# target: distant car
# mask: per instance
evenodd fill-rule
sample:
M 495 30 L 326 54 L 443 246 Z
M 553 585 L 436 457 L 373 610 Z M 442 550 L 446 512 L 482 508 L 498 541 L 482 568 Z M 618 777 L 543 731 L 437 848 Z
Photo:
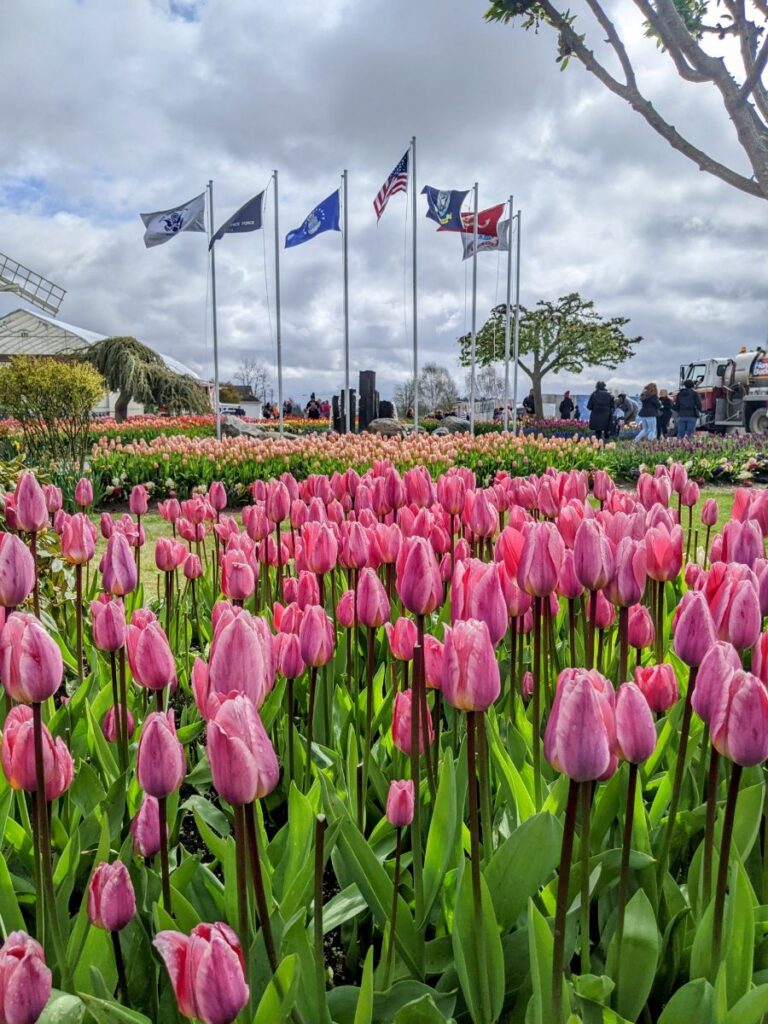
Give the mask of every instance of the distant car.
M 232 415 L 242 417 L 246 415 L 245 410 L 242 406 L 219 406 L 219 413 L 222 415 Z

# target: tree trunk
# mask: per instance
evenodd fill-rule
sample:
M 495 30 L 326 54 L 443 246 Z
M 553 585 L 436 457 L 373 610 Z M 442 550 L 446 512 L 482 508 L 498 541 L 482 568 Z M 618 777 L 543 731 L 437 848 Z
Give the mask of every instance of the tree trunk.
M 542 388 L 542 376 L 541 363 L 538 354 L 534 354 L 534 360 L 533 371 L 530 375 L 531 382 L 534 392 L 534 399 L 537 419 L 544 419 Z
M 121 391 L 115 403 L 114 411 L 115 421 L 118 423 L 122 423 L 127 419 L 128 413 L 128 408 L 131 396 L 124 391 Z

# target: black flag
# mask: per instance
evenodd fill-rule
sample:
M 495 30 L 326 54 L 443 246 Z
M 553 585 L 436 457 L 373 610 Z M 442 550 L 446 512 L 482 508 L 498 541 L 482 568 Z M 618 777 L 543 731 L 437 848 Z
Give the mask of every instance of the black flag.
M 225 233 L 238 233 L 258 230 L 262 228 L 262 208 L 264 191 L 247 202 L 221 226 L 212 238 L 209 244 L 209 249 L 213 246 L 214 242 L 222 238 Z

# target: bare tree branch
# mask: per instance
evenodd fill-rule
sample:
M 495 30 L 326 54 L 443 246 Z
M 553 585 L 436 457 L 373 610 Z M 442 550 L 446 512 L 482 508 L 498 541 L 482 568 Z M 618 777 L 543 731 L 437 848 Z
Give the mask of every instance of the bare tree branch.
M 631 87 L 636 87 L 636 79 L 634 70 L 624 45 L 612 21 L 596 0 L 586 0 L 595 17 L 606 32 L 608 41 L 616 53 L 624 73 L 626 84 Z

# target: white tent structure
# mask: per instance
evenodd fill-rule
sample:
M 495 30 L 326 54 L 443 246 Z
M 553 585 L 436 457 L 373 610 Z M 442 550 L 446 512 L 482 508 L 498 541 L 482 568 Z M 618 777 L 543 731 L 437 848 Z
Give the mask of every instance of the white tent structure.
M 19 308 L 0 318 L 0 365 L 16 355 L 47 357 L 64 357 L 104 339 L 105 335 L 72 325 L 37 312 Z M 158 353 L 171 371 L 178 374 L 188 375 L 205 387 L 206 383 L 189 367 L 172 357 Z M 117 395 L 109 394 L 93 411 L 98 415 L 111 415 Z M 128 411 L 129 416 L 143 413 L 143 406 L 131 401 Z

